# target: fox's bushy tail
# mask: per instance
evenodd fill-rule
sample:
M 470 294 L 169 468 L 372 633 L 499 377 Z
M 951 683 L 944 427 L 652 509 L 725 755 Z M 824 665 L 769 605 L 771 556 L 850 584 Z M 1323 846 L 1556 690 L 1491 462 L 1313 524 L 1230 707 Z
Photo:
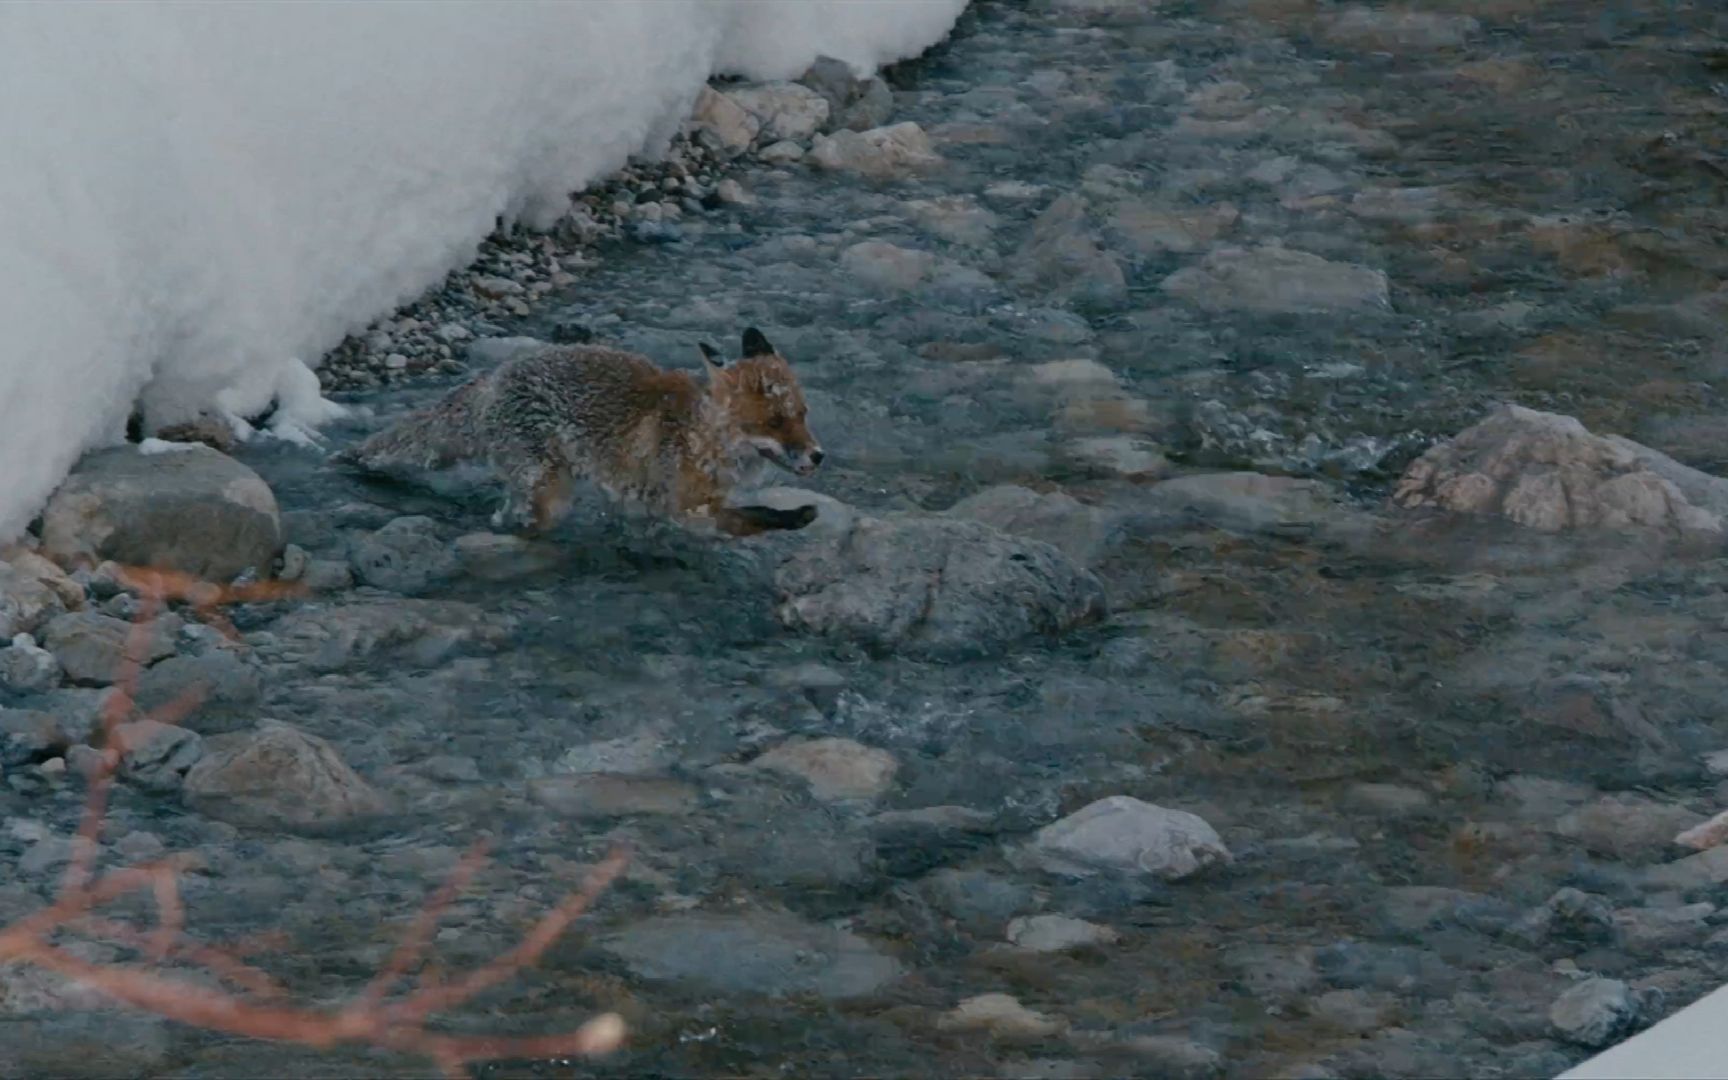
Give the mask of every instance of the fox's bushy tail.
M 483 377 L 460 387 L 433 406 L 413 413 L 356 445 L 333 455 L 333 461 L 369 472 L 387 473 L 403 470 L 432 470 L 486 457 L 487 446 L 480 428 L 481 414 L 490 391 L 489 381 Z

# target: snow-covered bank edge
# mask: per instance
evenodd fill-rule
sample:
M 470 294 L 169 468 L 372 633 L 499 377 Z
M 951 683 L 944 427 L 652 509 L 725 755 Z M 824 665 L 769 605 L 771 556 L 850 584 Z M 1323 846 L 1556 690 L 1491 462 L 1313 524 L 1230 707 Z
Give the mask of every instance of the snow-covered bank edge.
M 542 228 L 557 223 L 572 192 L 616 171 L 634 154 L 662 149 L 712 74 L 787 79 L 827 54 L 863 71 L 917 54 L 949 33 L 966 0 L 771 0 L 525 5 L 508 18 L 464 1 L 435 5 L 29 5 L 0 12 L 0 125 L 15 152 L 0 171 L 0 313 L 11 333 L 0 367 L 0 445 L 9 479 L 0 492 L 0 539 L 16 536 L 84 450 L 118 441 L 136 404 L 146 433 L 209 413 L 248 418 L 271 410 L 280 434 L 301 438 L 331 415 L 307 364 L 473 260 L 500 218 Z
M 1728 988 L 1724 986 L 1631 1038 L 1603 1052 L 1563 1074 L 1558 1080 L 1626 1080 L 1633 1077 L 1649 1080 L 1711 1080 L 1728 1077 Z

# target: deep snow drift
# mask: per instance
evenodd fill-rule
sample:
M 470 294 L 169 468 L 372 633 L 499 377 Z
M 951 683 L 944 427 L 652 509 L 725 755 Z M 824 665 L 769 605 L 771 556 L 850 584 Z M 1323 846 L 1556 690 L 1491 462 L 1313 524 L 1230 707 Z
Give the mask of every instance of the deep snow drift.
M 116 439 L 140 394 L 150 422 L 170 422 L 210 406 L 247 415 L 280 398 L 287 421 L 316 422 L 323 404 L 303 364 L 468 260 L 499 215 L 544 224 L 570 193 L 671 133 L 710 73 L 792 78 L 823 53 L 867 69 L 915 54 L 948 32 L 966 0 L 615 0 L 505 4 L 446 0 L 419 4 L 40 4 L 0 5 L 0 305 L 6 344 L 0 359 L 0 540 L 18 533 L 84 448 Z

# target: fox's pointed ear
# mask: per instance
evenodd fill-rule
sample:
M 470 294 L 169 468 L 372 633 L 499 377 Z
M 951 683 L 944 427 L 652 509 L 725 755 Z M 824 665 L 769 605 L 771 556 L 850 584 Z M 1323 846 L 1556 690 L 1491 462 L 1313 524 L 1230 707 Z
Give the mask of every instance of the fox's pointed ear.
M 698 346 L 706 362 L 716 369 L 723 369 L 726 365 L 726 361 L 717 348 L 705 342 L 701 342 Z
M 761 331 L 753 326 L 743 331 L 742 340 L 742 354 L 744 358 L 774 355 L 776 350 Z

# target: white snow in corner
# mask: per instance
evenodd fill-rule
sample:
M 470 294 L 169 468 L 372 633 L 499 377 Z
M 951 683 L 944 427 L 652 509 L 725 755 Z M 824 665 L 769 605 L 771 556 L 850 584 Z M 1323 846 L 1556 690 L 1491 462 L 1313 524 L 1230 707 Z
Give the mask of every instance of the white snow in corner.
M 0 540 L 18 533 L 85 448 L 118 440 L 135 400 L 154 426 L 210 409 L 234 421 L 275 403 L 273 434 L 306 442 L 329 411 L 306 369 L 345 335 L 418 294 L 471 257 L 498 217 L 545 225 L 562 209 L 567 193 L 621 166 L 629 154 L 665 143 L 709 74 L 792 78 L 823 53 L 865 70 L 915 54 L 947 33 L 966 0 L 583 0 L 563 3 L 423 2 L 135 3 L 0 3 L 0 378 Z
M 1728 1080 L 1728 986 L 1715 991 L 1651 1027 L 1561 1075 L 1562 1080 Z

